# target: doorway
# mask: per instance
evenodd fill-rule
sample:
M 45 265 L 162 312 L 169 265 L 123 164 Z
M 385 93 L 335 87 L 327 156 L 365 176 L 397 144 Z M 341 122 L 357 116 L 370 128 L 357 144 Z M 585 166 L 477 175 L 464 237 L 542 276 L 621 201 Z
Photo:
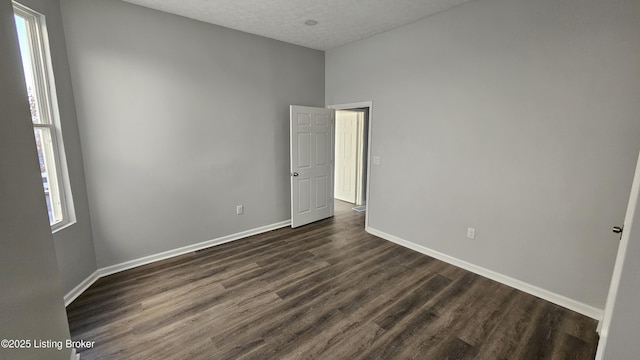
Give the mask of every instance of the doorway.
M 352 203 L 343 202 L 343 205 L 348 206 L 357 211 L 364 212 L 364 227 L 368 228 L 369 211 L 365 211 L 365 206 L 370 206 L 370 188 L 369 183 L 371 168 L 369 161 L 371 155 L 372 101 L 328 106 L 328 109 L 304 106 L 290 106 L 290 167 L 291 189 L 291 227 L 297 227 L 333 216 L 335 203 L 343 201 L 335 198 L 335 138 L 335 123 L 336 111 L 343 110 L 358 114 L 361 119 L 356 131 L 357 145 L 354 151 L 357 163 L 351 171 L 352 177 L 356 180 L 353 186 L 356 194 L 355 199 L 351 198 Z
M 334 195 L 336 203 L 340 202 L 350 206 L 354 211 L 362 212 L 366 211 L 368 195 L 369 159 L 371 102 L 364 102 L 329 106 L 329 108 L 336 109 L 335 124 L 335 130 Z
M 365 135 L 367 127 L 368 109 L 364 108 L 359 109 L 339 110 L 336 111 L 335 139 L 335 170 L 334 193 L 334 198 L 359 206 L 364 206 L 366 203 L 366 160 L 367 140 Z

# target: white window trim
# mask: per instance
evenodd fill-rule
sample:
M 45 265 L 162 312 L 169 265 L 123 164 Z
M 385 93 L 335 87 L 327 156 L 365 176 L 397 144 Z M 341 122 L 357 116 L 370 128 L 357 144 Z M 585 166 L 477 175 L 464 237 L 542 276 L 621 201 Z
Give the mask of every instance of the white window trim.
M 33 73 L 39 104 L 40 116 L 43 117 L 43 123 L 32 125 L 34 129 L 41 128 L 46 128 L 50 129 L 53 150 L 55 161 L 55 169 L 57 176 L 62 215 L 62 221 L 50 226 L 53 233 L 75 224 L 76 220 L 68 172 L 66 157 L 62 135 L 54 75 L 52 69 L 50 49 L 47 32 L 45 16 L 13 0 L 14 13 L 26 20 L 32 30 L 27 33 L 33 45 L 30 49 L 32 53 L 32 63 L 40 70 Z

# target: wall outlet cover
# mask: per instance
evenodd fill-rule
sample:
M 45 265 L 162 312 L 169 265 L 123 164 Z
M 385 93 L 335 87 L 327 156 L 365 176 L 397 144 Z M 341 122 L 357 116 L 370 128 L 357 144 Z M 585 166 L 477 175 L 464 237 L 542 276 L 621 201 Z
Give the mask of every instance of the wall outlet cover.
M 475 239 L 475 228 L 468 227 L 467 230 L 467 238 L 471 239 Z

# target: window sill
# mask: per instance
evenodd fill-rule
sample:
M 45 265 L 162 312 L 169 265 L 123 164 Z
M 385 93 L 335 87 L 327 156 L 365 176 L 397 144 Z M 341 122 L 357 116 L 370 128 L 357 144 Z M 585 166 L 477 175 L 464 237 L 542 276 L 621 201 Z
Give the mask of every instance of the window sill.
M 72 225 L 76 224 L 76 221 L 69 221 L 69 222 L 62 224 L 57 224 L 51 228 L 52 232 L 52 234 L 54 234 L 60 231 L 72 226 Z

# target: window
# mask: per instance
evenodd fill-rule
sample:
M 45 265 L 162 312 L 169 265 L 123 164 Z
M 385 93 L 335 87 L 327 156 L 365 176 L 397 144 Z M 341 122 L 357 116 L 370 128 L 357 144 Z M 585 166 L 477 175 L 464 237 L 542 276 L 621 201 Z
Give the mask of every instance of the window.
M 43 185 L 50 223 L 53 232 L 71 223 L 69 207 L 70 195 L 64 180 L 61 145 L 62 141 L 59 126 L 53 79 L 50 63 L 48 43 L 44 26 L 44 16 L 19 4 L 14 2 L 14 14 L 25 78 L 28 100 L 30 108 Z

